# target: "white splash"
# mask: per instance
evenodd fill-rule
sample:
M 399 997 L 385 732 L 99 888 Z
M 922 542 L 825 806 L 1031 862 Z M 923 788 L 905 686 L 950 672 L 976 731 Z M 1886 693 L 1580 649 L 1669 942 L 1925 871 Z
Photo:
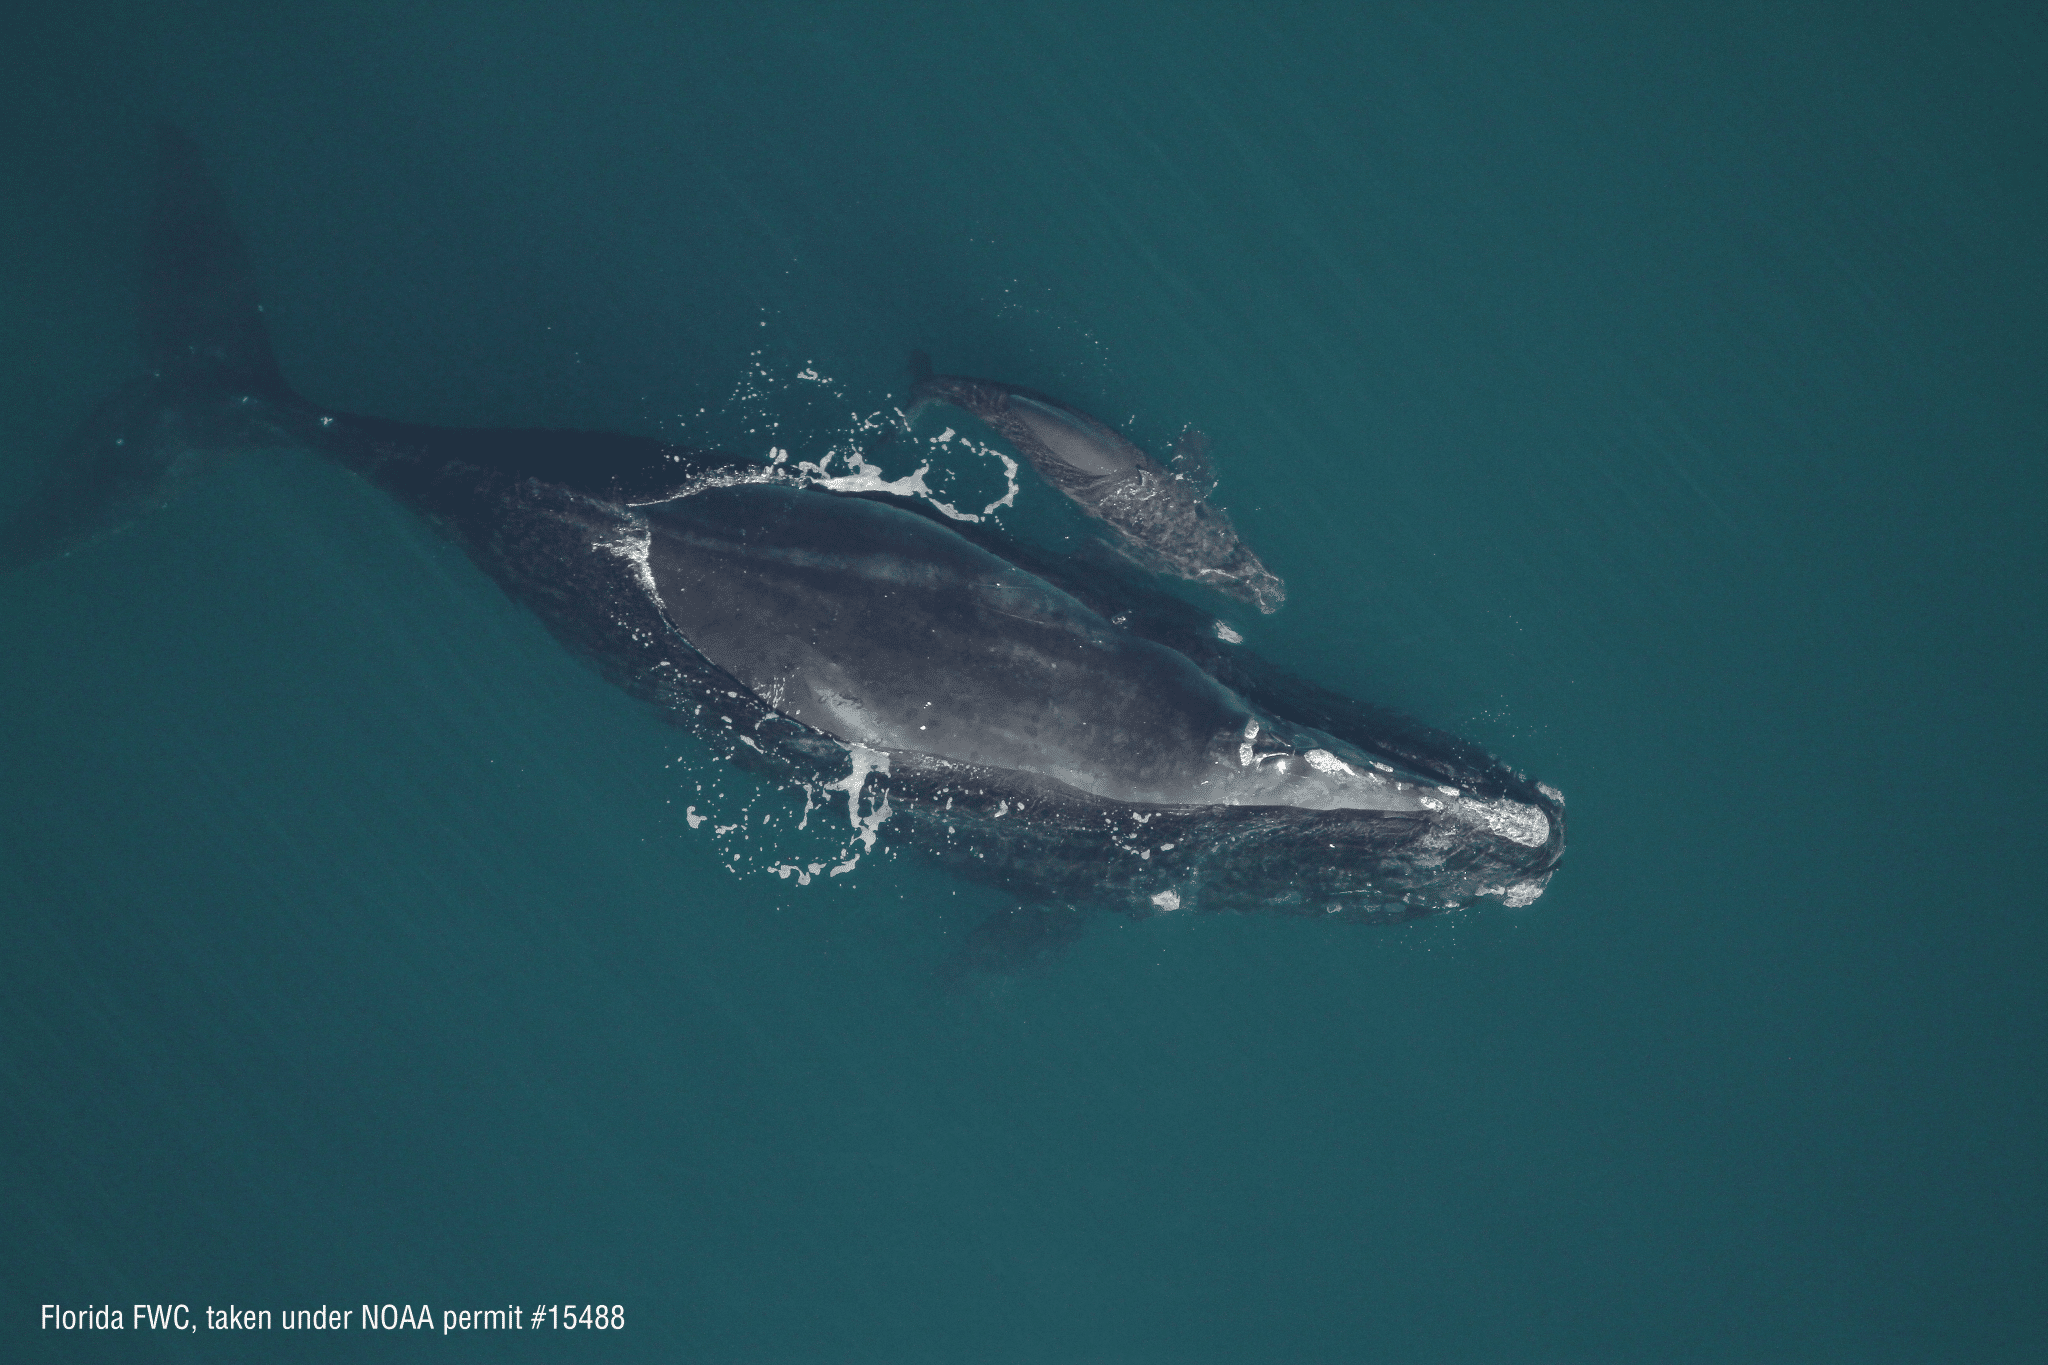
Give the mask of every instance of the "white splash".
M 1002 463 L 1007 487 L 1005 493 L 1001 497 L 985 506 L 981 515 L 985 517 L 993 515 L 999 508 L 1015 505 L 1020 486 L 1016 477 L 1019 469 L 1019 463 L 1008 455 L 971 443 L 966 443 L 982 453 L 992 455 Z
M 648 596 L 659 608 L 662 603 L 649 560 L 652 530 L 644 520 L 635 514 L 611 539 L 594 542 L 592 547 L 613 554 L 632 565 L 636 577 Z
M 1169 889 L 1153 895 L 1149 900 L 1163 912 L 1173 912 L 1181 907 L 1181 899 L 1175 890 Z
M 879 773 L 885 776 L 890 772 L 890 759 L 887 753 L 856 744 L 850 747 L 852 768 L 848 776 L 836 782 L 824 784 L 823 791 L 846 791 L 848 798 L 849 821 L 856 831 L 855 837 L 868 852 L 873 850 L 877 830 L 891 813 L 886 791 L 872 806 L 869 815 L 862 816 L 860 809 L 863 788 L 870 773 Z M 849 862 L 844 869 L 835 869 L 834 876 L 841 870 L 850 870 L 853 864 Z

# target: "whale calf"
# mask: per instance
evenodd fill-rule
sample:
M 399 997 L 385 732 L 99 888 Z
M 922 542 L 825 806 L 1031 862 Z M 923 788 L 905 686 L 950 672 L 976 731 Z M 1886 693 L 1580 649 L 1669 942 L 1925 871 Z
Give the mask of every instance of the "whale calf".
M 143 344 L 149 372 L 94 414 L 7 538 L 16 560 L 86 541 L 232 452 L 293 446 L 338 461 L 423 515 L 572 651 L 726 759 L 807 795 L 840 794 L 866 849 L 886 823 L 892 842 L 1011 889 L 1030 906 L 1078 906 L 1142 915 L 1224 909 L 1398 920 L 1491 899 L 1522 906 L 1540 896 L 1565 848 L 1563 799 L 1459 738 L 1303 680 L 1213 638 L 1208 618 L 1136 564 L 1085 564 L 988 523 L 954 524 L 913 499 L 822 487 L 787 464 L 630 436 L 568 431 L 447 429 L 328 410 L 288 387 L 264 330 L 250 264 L 195 146 L 168 128 L 161 134 L 162 181 L 146 237 Z M 1116 476 L 1121 448 L 1086 422 L 1073 438 L 1031 427 L 1066 466 L 1094 478 Z M 1046 400 L 1006 389 L 1008 411 Z
M 1017 448 L 1046 480 L 1119 535 L 1116 544 L 1146 567 L 1206 585 L 1272 614 L 1284 602 L 1285 586 L 1241 539 L 1227 514 L 1208 499 L 1213 487 L 1205 437 L 1194 431 L 1183 432 L 1170 470 L 1108 424 L 1040 392 L 995 381 L 935 373 L 927 354 L 913 352 L 910 418 L 930 403 L 945 402 L 971 413 Z

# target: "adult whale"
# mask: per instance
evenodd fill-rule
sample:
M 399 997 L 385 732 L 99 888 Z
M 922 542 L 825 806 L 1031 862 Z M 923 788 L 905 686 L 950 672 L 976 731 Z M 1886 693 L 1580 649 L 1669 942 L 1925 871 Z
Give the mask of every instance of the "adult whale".
M 985 524 L 951 525 L 910 499 L 835 491 L 787 465 L 633 437 L 547 430 L 464 430 L 406 424 L 323 409 L 287 387 L 266 335 L 246 254 L 192 143 L 165 130 L 161 182 L 146 237 L 142 336 L 149 372 L 95 414 L 6 542 L 18 559 L 56 552 L 115 525 L 224 453 L 259 446 L 302 446 L 338 461 L 417 509 L 572 650 L 726 757 L 783 784 L 846 795 L 848 816 L 869 848 L 885 820 L 897 839 L 1034 901 L 1152 912 L 1238 908 L 1371 919 L 1405 918 L 1492 898 L 1520 906 L 1539 896 L 1565 846 L 1562 798 L 1461 740 L 1302 681 L 1211 638 L 1208 619 L 1133 566 L 1078 565 Z

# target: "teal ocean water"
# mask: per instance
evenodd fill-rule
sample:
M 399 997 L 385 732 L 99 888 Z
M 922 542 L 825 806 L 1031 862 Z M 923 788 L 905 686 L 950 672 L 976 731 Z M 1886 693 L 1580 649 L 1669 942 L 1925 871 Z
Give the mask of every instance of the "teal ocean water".
M 1568 795 L 1573 846 L 1545 897 L 1387 928 L 1250 916 L 1106 918 L 1050 965 L 948 985 L 938 966 L 1003 898 L 893 846 L 807 888 L 765 872 L 773 840 L 713 832 L 765 796 L 565 652 L 453 548 L 357 478 L 309 456 L 254 451 L 120 537 L 0 579 L 0 1356 L 52 1360 L 574 1359 L 748 1361 L 2038 1361 L 2048 1332 L 2042 752 L 2044 446 L 2048 446 L 2048 28 L 2038 7 L 1985 5 L 856 6 L 48 6 L 0 39 L 0 498 L 11 508 L 97 400 L 136 370 L 133 303 L 155 120 L 170 118 L 204 146 L 251 246 L 285 373 L 323 404 L 413 421 L 597 428 L 803 455 L 903 400 L 906 353 L 1056 393 L 1161 450 L 1189 423 L 1211 435 L 1224 505 L 1291 593 L 1279 615 L 1233 617 L 1268 658 L 1476 739 Z M 45 1331 L 41 1305 L 251 1309 L 624 1304 L 620 1332 Z M 966 497 L 1003 484 L 986 459 L 932 472 Z

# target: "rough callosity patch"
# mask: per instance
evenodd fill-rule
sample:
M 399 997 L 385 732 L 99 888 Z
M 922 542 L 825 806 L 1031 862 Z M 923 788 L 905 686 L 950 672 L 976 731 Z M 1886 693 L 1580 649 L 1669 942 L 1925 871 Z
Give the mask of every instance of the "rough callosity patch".
M 1117 529 L 1140 560 L 1183 579 L 1199 582 L 1255 605 L 1262 613 L 1271 614 L 1285 601 L 1285 586 L 1241 539 L 1227 513 L 1157 467 L 1143 467 L 1100 491 L 1074 492 L 1075 500 Z
M 1431 869 L 1443 867 L 1450 854 L 1458 847 L 1458 841 L 1453 832 L 1442 824 L 1432 822 L 1416 841 L 1410 857 L 1413 867 L 1420 869 Z
M 1550 821 L 1540 808 L 1505 799 L 1486 801 L 1475 799 L 1466 799 L 1460 807 L 1464 812 L 1476 818 L 1494 834 L 1526 847 L 1541 847 L 1550 836 Z

